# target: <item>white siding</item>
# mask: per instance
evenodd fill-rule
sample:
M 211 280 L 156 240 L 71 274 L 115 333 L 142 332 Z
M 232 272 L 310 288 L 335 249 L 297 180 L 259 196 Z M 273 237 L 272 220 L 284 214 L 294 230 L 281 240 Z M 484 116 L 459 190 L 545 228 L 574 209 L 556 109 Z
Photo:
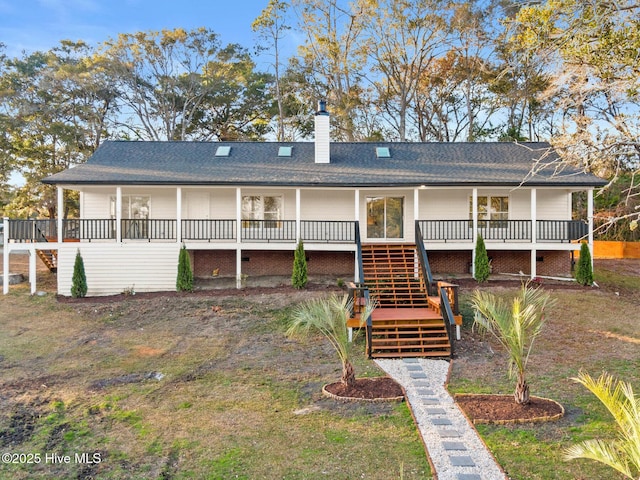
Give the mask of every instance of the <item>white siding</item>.
M 427 220 L 469 220 L 469 198 L 472 193 L 472 189 L 427 189 L 419 191 L 420 197 L 420 202 L 419 209 L 420 219 Z
M 334 220 L 353 221 L 355 217 L 355 196 L 354 191 L 336 190 L 301 190 L 301 218 L 305 220 Z
M 531 220 L 531 190 L 527 189 L 518 189 L 509 193 L 509 220 Z
M 64 244 L 59 248 L 58 273 L 58 293 L 67 296 L 71 295 L 71 285 L 76 252 L 80 249 L 85 268 L 89 296 L 118 294 L 130 288 L 138 292 L 175 290 L 180 245 L 176 243 L 157 244 L 146 243 L 98 243 Z
M 571 194 L 568 190 L 537 189 L 537 218 L 540 220 L 570 220 L 572 208 L 571 201 Z

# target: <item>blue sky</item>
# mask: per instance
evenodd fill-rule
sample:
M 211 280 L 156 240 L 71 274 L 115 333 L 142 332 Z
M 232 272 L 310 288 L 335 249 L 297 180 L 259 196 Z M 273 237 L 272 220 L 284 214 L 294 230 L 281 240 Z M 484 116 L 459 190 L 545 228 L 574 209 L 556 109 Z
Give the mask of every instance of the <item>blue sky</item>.
M 257 36 L 251 31 L 251 24 L 267 4 L 269 0 L 180 0 L 176 1 L 162 0 L 0 0 L 0 43 L 5 43 L 5 53 L 10 56 L 18 56 L 24 51 L 47 50 L 55 46 L 63 39 L 77 40 L 82 39 L 92 46 L 120 33 L 177 28 L 181 27 L 188 30 L 202 26 L 210 28 L 220 35 L 222 44 L 238 43 L 252 50 Z M 293 38 L 289 38 L 291 51 L 294 51 Z M 265 70 L 269 67 L 265 64 L 258 67 Z

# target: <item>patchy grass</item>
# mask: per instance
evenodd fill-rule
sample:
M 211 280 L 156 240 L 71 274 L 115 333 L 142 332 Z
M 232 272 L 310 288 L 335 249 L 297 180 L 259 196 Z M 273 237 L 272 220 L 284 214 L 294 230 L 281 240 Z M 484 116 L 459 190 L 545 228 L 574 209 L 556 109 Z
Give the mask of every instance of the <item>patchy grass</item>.
M 1 299 L 0 344 L 1 391 L 0 451 L 39 455 L 39 462 L 0 464 L 0 477 L 20 479 L 69 478 L 123 479 L 258 478 L 373 478 L 429 478 L 430 470 L 421 441 L 405 404 L 338 403 L 321 395 L 321 386 L 340 378 L 340 363 L 321 336 L 304 341 L 287 340 L 283 332 L 290 307 L 311 293 L 219 297 L 191 296 L 143 298 L 130 297 L 113 304 L 88 300 L 78 303 L 60 304 L 52 297 L 31 297 L 26 287 L 17 287 Z M 365 357 L 362 337 L 355 343 L 358 376 L 375 376 L 383 373 Z
M 601 267 L 595 271 L 600 288 L 558 289 L 548 287 L 559 302 L 549 313 L 544 331 L 535 344 L 528 367 L 528 378 L 532 394 L 553 399 L 562 403 L 566 411 L 565 417 L 557 422 L 508 426 L 478 425 L 478 431 L 510 478 L 523 480 L 621 478 L 615 471 L 596 462 L 584 460 L 564 461 L 562 457 L 563 449 L 577 442 L 593 438 L 616 438 L 615 425 L 611 417 L 598 400 L 585 389 L 571 380 L 582 368 L 594 376 L 606 371 L 632 384 L 636 390 L 640 390 L 640 325 L 638 321 L 638 309 L 640 305 L 640 284 L 637 276 L 618 268 L 605 269 Z M 455 360 L 449 386 L 450 392 L 485 393 L 512 393 L 515 385 L 507 376 L 507 357 L 494 340 L 474 333 L 465 322 L 459 360 Z M 518 289 L 499 288 L 497 293 L 510 298 Z M 471 292 L 465 292 L 460 298 L 468 305 Z M 635 267 L 640 267 L 640 260 Z

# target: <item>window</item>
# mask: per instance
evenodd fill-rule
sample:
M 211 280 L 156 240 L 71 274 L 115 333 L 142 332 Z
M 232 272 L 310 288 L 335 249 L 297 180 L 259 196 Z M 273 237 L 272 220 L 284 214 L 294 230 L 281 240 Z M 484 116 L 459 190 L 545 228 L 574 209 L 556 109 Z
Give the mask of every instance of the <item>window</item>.
M 122 195 L 121 215 L 122 223 L 122 236 L 129 239 L 140 238 L 148 238 L 148 222 L 150 210 L 150 196 Z M 110 215 L 112 219 L 116 219 L 116 196 L 110 197 Z
M 149 219 L 150 203 L 150 197 L 144 196 L 122 195 L 121 219 Z M 112 219 L 116 219 L 116 197 L 112 196 L 110 199 L 110 215 Z
M 368 238 L 391 239 L 396 239 L 403 238 L 403 224 L 404 216 L 403 212 L 404 202 L 404 197 L 382 197 L 367 197 L 367 234 Z
M 388 147 L 376 147 L 376 154 L 377 158 L 391 158 L 391 156 L 390 151 Z
M 291 157 L 292 155 L 292 147 L 290 146 L 280 146 L 278 152 L 278 156 L 281 157 Z
M 242 196 L 242 224 L 243 228 L 281 228 L 283 199 L 282 196 Z
M 485 220 L 490 220 L 489 226 L 495 228 L 506 228 L 506 223 L 500 221 L 506 221 L 509 217 L 508 213 L 509 207 L 509 197 L 505 196 L 478 196 L 478 218 L 481 228 L 485 226 Z M 473 220 L 473 197 L 470 197 L 469 206 L 469 218 Z
M 228 157 L 230 154 L 231 147 L 229 146 L 218 146 L 216 150 L 215 155 L 217 157 Z

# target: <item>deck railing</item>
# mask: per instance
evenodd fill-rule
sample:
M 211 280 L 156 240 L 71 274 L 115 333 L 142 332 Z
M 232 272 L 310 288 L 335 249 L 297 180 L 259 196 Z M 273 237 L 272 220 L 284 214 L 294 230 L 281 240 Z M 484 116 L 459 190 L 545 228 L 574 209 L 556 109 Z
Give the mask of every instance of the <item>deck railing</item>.
M 471 242 L 473 238 L 473 222 L 469 220 L 417 220 L 425 242 Z M 483 220 L 478 222 L 478 231 L 485 241 L 518 242 L 533 242 L 532 220 Z M 543 242 L 571 242 L 585 237 L 588 233 L 588 226 L 586 222 L 579 220 L 536 220 L 536 241 Z
M 182 240 L 202 240 L 207 241 L 232 240 L 236 240 L 237 235 L 236 220 L 195 219 L 183 219 L 181 223 L 182 231 Z
M 177 239 L 177 221 L 173 219 L 121 219 L 121 235 L 123 240 L 172 241 L 237 241 L 237 221 L 232 219 L 182 219 L 181 224 L 181 238 Z M 485 220 L 478 222 L 478 231 L 487 242 L 532 242 L 535 235 L 536 242 L 555 242 L 566 243 L 585 238 L 588 233 L 588 223 L 578 220 L 537 220 L 534 233 L 531 220 Z M 298 237 L 296 220 L 242 220 L 241 225 L 241 242 L 296 242 Z M 311 243 L 355 243 L 355 221 L 331 221 L 301 220 L 300 225 L 300 235 L 303 241 Z M 469 220 L 417 220 L 417 227 L 421 232 L 420 236 L 426 243 L 449 242 L 473 242 L 473 223 Z M 26 220 L 9 220 L 8 230 L 3 234 L 8 242 L 39 242 L 57 240 L 57 219 L 30 219 Z M 116 239 L 116 219 L 63 219 L 63 239 L 87 241 Z

